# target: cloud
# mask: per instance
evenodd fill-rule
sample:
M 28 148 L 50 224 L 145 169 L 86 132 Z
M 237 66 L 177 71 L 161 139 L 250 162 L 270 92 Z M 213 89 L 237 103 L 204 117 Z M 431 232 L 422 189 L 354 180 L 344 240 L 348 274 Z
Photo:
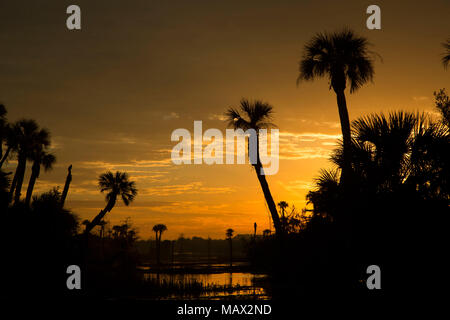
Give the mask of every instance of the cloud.
M 179 114 L 175 112 L 171 112 L 168 114 L 163 116 L 163 120 L 167 120 L 178 119 L 180 118 Z
M 216 120 L 225 121 L 226 119 L 225 115 L 221 114 L 210 114 L 208 117 L 209 120 Z
M 150 187 L 142 189 L 142 195 L 152 195 L 165 196 L 183 194 L 187 193 L 204 194 L 212 194 L 229 193 L 234 191 L 234 189 L 230 187 L 208 187 L 203 185 L 203 182 L 193 182 L 186 184 L 182 184 L 166 185 Z
M 285 160 L 297 160 L 312 159 L 316 159 L 320 158 L 327 159 L 330 157 L 331 151 L 332 150 L 320 147 L 306 147 L 304 148 L 297 148 L 294 150 L 290 150 L 281 152 L 279 158 Z
M 429 99 L 428 97 L 424 96 L 414 96 L 412 97 L 414 101 L 424 101 Z
M 291 160 L 313 159 L 322 158 L 329 158 L 330 154 L 337 143 L 336 140 L 342 137 L 340 134 L 332 134 L 316 132 L 297 133 L 289 132 L 280 132 L 280 159 Z M 320 145 L 316 144 L 320 143 Z
M 101 161 L 83 161 L 78 163 L 77 166 L 84 168 L 90 168 L 88 169 L 97 168 L 101 168 L 105 170 L 110 170 L 119 169 L 119 168 L 123 170 L 127 168 L 146 168 L 163 167 L 167 167 L 172 165 L 171 159 L 167 158 L 168 159 L 154 160 L 134 160 L 124 163 L 126 162 L 117 163 Z
M 284 132 L 280 132 L 280 140 L 285 139 L 285 140 L 296 139 L 303 141 L 314 142 L 318 140 L 335 140 L 340 138 L 343 136 L 340 134 L 332 134 L 324 133 L 310 132 L 302 133 Z
M 290 192 L 297 193 L 301 191 L 314 189 L 314 183 L 313 183 L 309 181 L 299 180 L 296 180 L 292 181 L 287 182 L 289 183 L 284 183 L 280 181 L 277 182 L 286 190 Z
M 284 120 L 306 124 L 321 127 L 328 127 L 333 129 L 340 128 L 340 124 L 339 122 L 327 121 L 318 121 L 309 119 L 291 118 L 285 118 Z

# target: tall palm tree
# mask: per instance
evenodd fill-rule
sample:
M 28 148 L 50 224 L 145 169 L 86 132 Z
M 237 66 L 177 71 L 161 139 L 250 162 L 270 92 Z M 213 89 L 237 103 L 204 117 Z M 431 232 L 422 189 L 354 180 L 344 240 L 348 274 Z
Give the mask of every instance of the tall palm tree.
M 350 93 L 354 92 L 367 82 L 373 79 L 374 72 L 373 61 L 371 57 L 374 54 L 367 49 L 369 45 L 367 39 L 356 35 L 350 30 L 344 30 L 340 32 L 330 33 L 318 33 L 304 46 L 304 53 L 299 65 L 299 74 L 297 82 L 304 80 L 307 81 L 322 77 L 328 77 L 330 86 L 336 93 L 344 147 L 344 161 L 343 174 L 340 181 L 345 183 L 346 179 L 351 181 L 352 170 L 351 163 L 351 135 L 350 124 L 345 94 L 347 83 L 350 85 Z
M 263 172 L 263 168 L 259 154 L 259 130 L 262 129 L 274 126 L 271 122 L 273 112 L 273 108 L 270 104 L 257 100 L 253 102 L 242 98 L 239 109 L 229 108 L 225 114 L 228 125 L 230 127 L 243 130 L 254 129 L 257 135 L 257 144 L 256 153 L 257 151 L 256 163 L 252 164 L 254 168 L 264 194 L 277 234 L 281 234 L 282 230 L 278 213 L 265 176 Z
M 45 152 L 44 150 L 37 150 L 33 156 L 34 160 L 33 159 L 32 172 L 29 181 L 25 202 L 28 206 L 30 203 L 34 187 L 36 180 L 39 178 L 41 166 L 47 171 L 52 169 L 55 162 L 56 162 L 56 158 L 53 154 Z
M 134 181 L 130 181 L 127 173 L 117 171 L 115 174 L 110 171 L 100 175 L 98 180 L 98 184 L 101 192 L 107 192 L 106 197 L 107 204 L 104 209 L 100 211 L 98 215 L 93 219 L 87 227 L 85 232 L 88 233 L 97 225 L 98 225 L 105 215 L 112 210 L 116 203 L 118 197 L 121 197 L 123 203 L 127 206 L 134 200 L 137 194 L 137 190 Z
M 447 68 L 449 63 L 450 63 L 450 38 L 444 43 L 442 43 L 443 48 L 444 46 L 445 51 L 442 58 L 442 62 L 444 66 L 444 68 Z
M 161 237 L 163 232 L 167 230 L 167 229 L 166 225 L 162 224 L 158 224 L 154 225 L 152 230 L 155 232 L 155 237 L 157 253 L 157 264 L 159 267 L 160 263 L 160 255 Z
M 234 230 L 230 228 L 226 230 L 226 236 L 227 240 L 229 240 L 230 257 L 230 267 L 232 267 L 232 239 L 234 231 Z
M 10 191 L 11 198 L 14 193 L 14 202 L 18 203 L 20 200 L 21 191 L 25 173 L 27 160 L 32 159 L 33 153 L 36 149 L 46 149 L 50 144 L 50 135 L 47 129 L 40 129 L 36 122 L 37 121 L 24 119 L 18 121 L 14 126 L 13 131 L 17 139 L 17 156 L 18 162 Z

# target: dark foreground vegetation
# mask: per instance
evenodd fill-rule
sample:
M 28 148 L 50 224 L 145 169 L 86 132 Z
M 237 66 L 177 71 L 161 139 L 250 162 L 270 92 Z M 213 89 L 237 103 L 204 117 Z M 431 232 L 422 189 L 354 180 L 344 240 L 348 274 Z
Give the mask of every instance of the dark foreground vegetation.
M 437 110 L 441 110 L 441 119 L 432 122 L 427 115 L 402 112 L 394 112 L 388 115 L 371 115 L 352 121 L 352 167 L 351 185 L 346 188 L 342 186 L 341 172 L 344 150 L 342 146 L 335 150 L 330 160 L 335 167 L 323 171 L 316 181 L 316 189 L 309 192 L 307 199 L 310 205 L 299 217 L 287 219 L 288 230 L 277 237 L 271 237 L 255 243 L 250 252 L 251 260 L 257 268 L 262 268 L 272 274 L 273 298 L 287 298 L 294 296 L 330 296 L 348 293 L 361 295 L 378 293 L 366 289 L 367 266 L 378 265 L 383 272 L 382 283 L 383 293 L 400 294 L 412 289 L 411 293 L 420 293 L 424 286 L 439 285 L 447 264 L 442 253 L 447 251 L 449 237 L 446 228 L 449 212 L 450 144 L 448 111 L 450 107 L 449 99 L 444 90 L 435 93 Z M 294 228 L 300 224 L 301 229 Z

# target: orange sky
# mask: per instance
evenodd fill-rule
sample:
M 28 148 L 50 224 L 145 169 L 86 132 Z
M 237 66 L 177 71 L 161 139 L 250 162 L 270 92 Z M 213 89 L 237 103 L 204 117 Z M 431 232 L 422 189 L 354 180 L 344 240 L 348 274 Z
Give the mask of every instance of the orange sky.
M 169 227 L 165 237 L 171 239 L 180 235 L 224 238 L 225 230 L 230 227 L 238 233 L 251 233 L 255 221 L 260 231 L 269 227 L 269 218 L 262 192 L 250 165 L 195 165 L 175 166 L 170 163 L 171 132 L 179 127 L 193 130 L 193 120 L 202 120 L 204 128 L 226 129 L 221 116 L 228 106 L 237 106 L 242 97 L 269 101 L 275 108 L 275 122 L 281 131 L 279 173 L 268 178 L 275 201 L 284 200 L 300 209 L 305 206 L 305 196 L 320 169 L 330 166 L 327 157 L 340 132 L 335 96 L 324 79 L 296 87 L 297 65 L 304 43 L 316 32 L 337 30 L 346 26 L 367 37 L 384 60 L 375 62 L 375 81 L 347 98 L 351 120 L 366 113 L 394 110 L 433 111 L 433 91 L 443 87 L 450 87 L 449 74 L 441 65 L 442 42 L 450 36 L 450 3 L 446 0 L 414 1 L 377 1 L 382 13 L 382 30 L 367 30 L 365 8 L 372 3 L 361 1 L 261 1 L 151 1 L 75 1 L 82 9 L 82 31 L 68 31 L 65 26 L 65 9 L 72 1 L 47 1 L 43 3 L 17 1 L 0 4 L 0 99 L 8 109 L 10 122 L 25 117 L 36 119 L 41 125 L 50 129 L 58 162 L 53 171 L 41 174 L 36 186 L 37 193 L 63 183 L 67 166 L 73 163 L 73 180 L 66 204 L 83 219 L 94 217 L 104 205 L 104 197 L 95 186 L 98 175 L 106 170 L 126 170 L 137 183 L 139 195 L 131 207 L 117 206 L 108 216 L 113 225 L 130 216 L 143 239 L 150 237 L 151 226 L 163 222 Z M 7 168 L 14 170 L 14 161 Z

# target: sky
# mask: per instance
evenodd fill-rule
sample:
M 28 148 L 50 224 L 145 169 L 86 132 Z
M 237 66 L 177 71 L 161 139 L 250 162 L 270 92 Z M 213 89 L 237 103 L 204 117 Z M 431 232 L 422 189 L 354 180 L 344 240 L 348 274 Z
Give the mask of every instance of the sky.
M 170 159 L 170 151 L 176 143 L 170 140 L 173 129 L 185 128 L 192 132 L 194 120 L 203 120 L 203 129 L 216 128 L 226 133 L 222 114 L 231 106 L 237 106 L 242 98 L 260 99 L 274 105 L 274 122 L 280 130 L 280 156 L 279 173 L 267 177 L 275 202 L 286 201 L 300 210 L 306 206 L 305 196 L 322 168 L 330 168 L 329 156 L 341 134 L 335 96 L 325 79 L 297 85 L 298 65 L 304 44 L 317 32 L 337 31 L 347 26 L 367 38 L 382 59 L 375 60 L 375 80 L 351 95 L 346 91 L 350 120 L 372 113 L 400 110 L 436 113 L 433 107 L 433 91 L 450 86 L 450 71 L 444 69 L 440 61 L 443 51 L 441 43 L 450 37 L 450 2 L 446 0 L 410 1 L 278 1 L 211 0 L 207 1 L 29 1 L 0 2 L 0 101 L 8 108 L 8 119 L 12 122 L 22 118 L 32 118 L 52 133 L 52 149 L 58 160 L 52 171 L 42 173 L 36 184 L 36 193 L 44 192 L 56 186 L 63 187 L 68 165 L 73 164 L 73 178 L 66 204 L 81 220 L 93 218 L 105 205 L 104 195 L 98 191 L 97 176 L 108 170 L 127 171 L 140 192 L 129 207 L 119 204 L 106 216 L 112 225 L 130 217 L 142 240 L 153 236 L 151 229 L 155 223 L 167 224 L 166 239 L 176 239 L 179 235 L 224 238 L 226 228 L 233 228 L 236 234 L 253 233 L 253 222 L 258 223 L 258 233 L 270 227 L 269 212 L 254 171 L 250 165 L 174 165 Z M 381 30 L 367 30 L 366 7 L 375 3 L 381 7 Z M 68 30 L 66 9 L 71 3 L 81 7 L 81 30 Z M 11 158 L 6 171 L 14 171 L 16 162 Z

